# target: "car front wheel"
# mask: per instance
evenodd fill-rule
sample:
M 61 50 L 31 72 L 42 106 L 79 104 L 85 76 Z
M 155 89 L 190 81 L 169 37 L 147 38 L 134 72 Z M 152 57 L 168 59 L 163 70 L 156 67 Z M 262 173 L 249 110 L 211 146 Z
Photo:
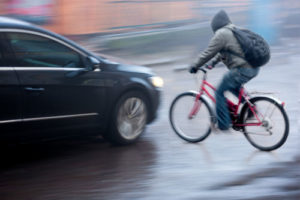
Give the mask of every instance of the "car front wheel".
M 145 97 L 142 93 L 135 91 L 131 91 L 133 92 L 129 92 L 122 96 L 115 107 L 112 118 L 111 130 L 107 138 L 113 143 L 118 144 L 128 144 L 136 141 L 139 137 L 144 131 L 147 121 L 148 110 L 147 107 L 147 101 Z

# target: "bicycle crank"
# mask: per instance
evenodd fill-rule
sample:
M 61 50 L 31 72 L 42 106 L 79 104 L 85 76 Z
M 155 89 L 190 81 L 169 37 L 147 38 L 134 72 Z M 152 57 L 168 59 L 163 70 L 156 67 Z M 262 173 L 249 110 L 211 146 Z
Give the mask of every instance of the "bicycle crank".
M 265 118 L 262 122 L 262 128 L 263 126 L 266 130 L 266 131 L 270 133 L 270 135 L 272 135 L 272 131 L 273 125 L 272 121 L 268 118 Z

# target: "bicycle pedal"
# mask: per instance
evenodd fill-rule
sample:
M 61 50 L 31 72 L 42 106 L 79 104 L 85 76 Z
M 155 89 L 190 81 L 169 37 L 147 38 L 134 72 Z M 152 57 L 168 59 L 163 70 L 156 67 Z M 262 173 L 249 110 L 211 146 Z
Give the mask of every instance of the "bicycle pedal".
M 241 126 L 237 126 L 233 125 L 232 128 L 233 130 L 238 131 L 242 131 L 242 127 Z

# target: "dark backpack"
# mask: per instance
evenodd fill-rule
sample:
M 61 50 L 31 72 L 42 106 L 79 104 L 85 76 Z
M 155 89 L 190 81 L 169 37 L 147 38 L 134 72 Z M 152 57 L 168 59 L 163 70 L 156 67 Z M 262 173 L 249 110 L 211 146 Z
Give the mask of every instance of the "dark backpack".
M 259 35 L 249 30 L 245 29 L 233 28 L 234 29 L 229 29 L 232 31 L 241 47 L 244 54 L 244 57 L 234 52 L 230 51 L 230 53 L 231 53 L 246 60 L 251 66 L 255 67 L 259 67 L 264 65 L 269 61 L 270 57 L 270 49 L 268 43 Z

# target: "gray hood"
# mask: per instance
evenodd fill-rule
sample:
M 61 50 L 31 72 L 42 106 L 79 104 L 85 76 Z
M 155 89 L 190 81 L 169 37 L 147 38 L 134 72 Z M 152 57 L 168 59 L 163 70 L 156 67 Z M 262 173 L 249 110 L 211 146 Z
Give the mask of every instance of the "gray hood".
M 231 21 L 228 16 L 226 12 L 223 10 L 220 11 L 216 14 L 212 20 L 211 25 L 213 31 L 215 32 L 219 29 L 231 23 Z

